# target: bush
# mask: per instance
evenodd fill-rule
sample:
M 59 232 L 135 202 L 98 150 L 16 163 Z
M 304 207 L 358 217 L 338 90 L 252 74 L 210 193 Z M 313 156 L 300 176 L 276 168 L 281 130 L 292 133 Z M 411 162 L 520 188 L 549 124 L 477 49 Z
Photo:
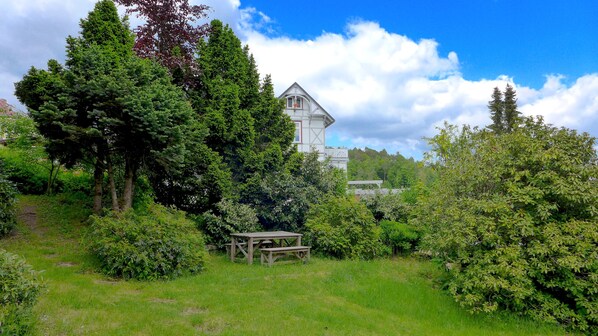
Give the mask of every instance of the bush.
M 585 332 L 598 332 L 598 159 L 595 148 L 595 139 L 588 134 L 543 124 L 542 120 L 528 118 L 522 125 L 510 133 L 500 135 L 468 128 L 448 127 L 432 140 L 437 166 L 440 173 L 437 182 L 419 203 L 418 219 L 427 226 L 424 242 L 444 263 L 454 265 L 448 287 L 459 303 L 473 311 L 491 312 L 503 308 L 551 322 L 558 322 Z
M 216 212 L 212 211 L 208 211 L 201 216 L 199 220 L 199 228 L 207 235 L 207 242 L 221 248 L 225 243 L 230 242 L 230 234 L 236 232 L 247 232 L 260 231 L 261 227 L 259 223 L 255 212 L 250 206 L 237 203 L 228 199 L 224 199 L 216 204 Z
M 16 200 L 15 198 L 16 192 L 15 188 L 11 182 L 4 178 L 0 171 L 0 237 L 1 237 L 9 233 L 16 225 L 16 214 L 14 205 Z M 0 168 L 1 170 L 1 161 L 0 163 Z
M 33 194 L 40 195 L 45 193 L 49 176 L 49 172 L 39 164 L 32 164 L 23 151 L 4 148 L 0 148 L 0 154 L 4 163 L 5 172 L 6 178 L 15 183 L 20 193 L 25 194 Z
M 373 196 L 365 196 L 360 199 L 368 208 L 372 213 L 377 221 L 386 220 L 404 222 L 406 223 L 412 211 L 413 205 L 408 203 L 404 199 L 404 192 L 398 193 L 384 195 L 376 192 Z
M 380 227 L 382 231 L 381 236 L 382 242 L 393 250 L 393 254 L 400 252 L 406 252 L 413 251 L 419 242 L 420 238 L 420 231 L 413 226 L 403 223 L 386 220 L 382 220 L 380 223 Z
M 306 241 L 312 244 L 315 250 L 329 256 L 341 259 L 347 258 L 356 259 L 370 259 L 383 254 L 386 250 L 380 241 L 380 229 L 377 225 L 373 216 L 366 206 L 352 198 L 342 197 L 329 197 L 320 204 L 314 205 L 310 211 L 306 224 Z
M 21 258 L 4 250 L 0 249 L 0 335 L 26 335 L 30 333 L 33 322 L 31 310 L 37 299 L 43 286 L 38 274 Z
M 98 257 L 101 264 L 101 269 L 106 275 L 128 279 L 132 278 L 141 280 L 170 279 L 184 274 L 200 272 L 204 268 L 205 250 L 203 238 L 194 226 L 193 222 L 187 219 L 184 212 L 164 207 L 158 204 L 152 204 L 143 211 L 130 210 L 119 214 L 111 214 L 103 217 L 95 216 L 90 217 L 91 224 L 87 237 L 91 252 Z

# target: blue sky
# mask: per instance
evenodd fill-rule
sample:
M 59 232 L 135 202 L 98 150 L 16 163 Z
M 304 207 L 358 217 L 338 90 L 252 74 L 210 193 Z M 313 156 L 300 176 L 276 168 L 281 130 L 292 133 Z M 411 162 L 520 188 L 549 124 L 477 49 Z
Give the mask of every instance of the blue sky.
M 271 18 L 272 22 L 269 26 L 273 31 L 265 33 L 272 35 L 281 35 L 299 39 L 313 39 L 325 32 L 342 33 L 347 23 L 357 21 L 374 21 L 387 30 L 414 39 L 434 39 L 439 43 L 438 50 L 441 55 L 453 51 L 458 52 L 461 72 L 467 79 L 495 78 L 502 74 L 508 74 L 520 84 L 540 89 L 545 81 L 545 76 L 551 74 L 565 74 L 569 81 L 581 76 L 598 70 L 598 2 L 594 0 L 565 1 L 543 0 L 458 0 L 454 1 L 436 0 L 360 1 L 334 1 L 304 0 L 290 6 L 287 1 L 242 1 L 243 6 L 257 8 Z
M 230 25 L 255 56 L 261 75 L 271 74 L 278 94 L 296 81 L 337 120 L 327 131 L 327 141 L 331 146 L 368 147 L 420 158 L 427 147 L 424 138 L 433 136 L 444 122 L 484 126 L 490 123 L 486 106 L 494 87 L 504 88 L 507 82 L 516 88 L 520 111 L 525 115 L 541 115 L 548 123 L 580 130 L 598 136 L 598 4 L 595 0 L 558 1 L 554 0 L 470 0 L 346 1 L 306 0 L 293 2 L 277 0 L 190 0 L 212 6 L 211 18 L 218 18 Z M 3 19 L 0 23 L 0 42 L 5 48 L 0 55 L 0 97 L 21 108 L 13 94 L 13 83 L 21 78 L 31 66 L 44 68 L 49 58 L 64 60 L 65 37 L 79 33 L 78 23 L 93 7 L 95 0 L 2 0 Z

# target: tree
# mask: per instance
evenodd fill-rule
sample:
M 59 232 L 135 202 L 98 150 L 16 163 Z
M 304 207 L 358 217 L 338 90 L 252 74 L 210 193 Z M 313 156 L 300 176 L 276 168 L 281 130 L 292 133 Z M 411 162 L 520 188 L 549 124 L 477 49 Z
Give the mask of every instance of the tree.
M 594 138 L 587 134 L 547 125 L 540 119 L 526 118 L 520 127 L 501 135 L 469 128 L 445 127 L 431 142 L 439 179 L 418 205 L 418 221 L 427 228 L 424 246 L 450 266 L 452 275 L 447 286 L 454 297 L 464 306 L 474 311 L 490 312 L 500 308 L 504 308 L 552 322 L 557 321 L 583 331 L 597 330 L 598 322 L 598 210 L 598 163 Z
M 490 112 L 492 123 L 488 128 L 495 132 L 495 133 L 499 134 L 503 133 L 504 129 L 504 108 L 502 94 L 498 87 L 495 87 L 492 95 L 492 99 L 493 100 L 489 101 L 488 108 Z
M 189 92 L 195 109 L 209 130 L 206 140 L 207 145 L 221 156 L 224 163 L 231 172 L 235 185 L 240 186 L 254 175 L 280 171 L 284 166 L 284 161 L 290 156 L 294 127 L 289 118 L 283 112 L 283 105 L 274 95 L 270 77 L 267 75 L 260 87 L 259 76 L 253 57 L 249 53 L 248 48 L 243 46 L 230 27 L 217 20 L 212 20 L 208 39 L 199 41 L 197 62 L 201 71 L 194 89 Z
M 492 124 L 488 126 L 489 129 L 497 134 L 508 133 L 512 132 L 521 122 L 521 113 L 517 109 L 517 104 L 516 93 L 513 87 L 509 84 L 507 84 L 504 94 L 496 87 L 494 89 L 491 100 L 488 105 L 492 122 Z
M 109 0 L 99 1 L 86 20 L 81 21 L 82 32 L 79 38 L 67 38 L 67 60 L 64 68 L 55 61 L 50 61 L 48 71 L 33 69 L 16 85 L 16 95 L 28 107 L 42 134 L 50 140 L 48 150 L 66 164 L 87 160 L 93 162 L 95 186 L 94 199 L 94 211 L 99 212 L 102 206 L 102 185 L 104 172 L 108 170 L 113 208 L 125 210 L 132 206 L 133 183 L 140 168 L 149 161 L 170 169 L 177 169 L 184 157 L 187 123 L 192 117 L 192 110 L 182 91 L 172 84 L 166 70 L 152 61 L 140 59 L 132 54 L 132 38 L 125 20 L 119 19 L 115 5 Z M 117 201 L 113 167 L 116 159 L 124 164 L 124 185 L 120 205 Z
M 208 24 L 196 25 L 197 21 L 206 17 L 209 7 L 205 5 L 190 5 L 188 0 L 170 0 L 158 1 L 136 0 L 115 0 L 117 3 L 128 7 L 127 13 L 134 13 L 146 23 L 136 28 L 137 37 L 134 49 L 139 57 L 155 59 L 170 70 L 178 84 L 185 86 L 191 83 L 190 78 L 197 74 L 197 68 L 194 58 L 198 41 L 205 37 L 209 28 Z
M 517 104 L 516 93 L 514 89 L 511 85 L 507 84 L 504 94 L 504 99 L 503 103 L 504 109 L 503 111 L 504 115 L 504 126 L 506 132 L 512 132 L 516 126 L 520 124 L 521 120 L 521 113 L 517 109 Z

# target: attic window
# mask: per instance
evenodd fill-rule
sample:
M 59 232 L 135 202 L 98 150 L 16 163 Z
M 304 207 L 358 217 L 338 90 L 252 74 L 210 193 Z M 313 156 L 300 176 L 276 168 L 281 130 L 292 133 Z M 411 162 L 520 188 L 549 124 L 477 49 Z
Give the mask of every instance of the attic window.
M 291 97 L 287 97 L 287 108 L 296 109 L 303 109 L 303 100 L 301 97 L 295 96 L 289 96 Z

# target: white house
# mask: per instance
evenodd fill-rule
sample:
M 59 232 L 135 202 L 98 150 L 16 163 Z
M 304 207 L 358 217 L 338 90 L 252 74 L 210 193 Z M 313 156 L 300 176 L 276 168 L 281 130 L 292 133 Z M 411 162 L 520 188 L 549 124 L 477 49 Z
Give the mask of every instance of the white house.
M 335 119 L 320 105 L 298 84 L 295 83 L 285 90 L 279 98 L 285 101 L 285 112 L 295 124 L 295 136 L 294 143 L 296 143 L 299 152 L 310 152 L 317 151 L 321 160 L 329 159 L 330 164 L 346 171 L 348 160 L 348 149 L 339 147 L 326 147 L 326 128 L 334 123 Z

